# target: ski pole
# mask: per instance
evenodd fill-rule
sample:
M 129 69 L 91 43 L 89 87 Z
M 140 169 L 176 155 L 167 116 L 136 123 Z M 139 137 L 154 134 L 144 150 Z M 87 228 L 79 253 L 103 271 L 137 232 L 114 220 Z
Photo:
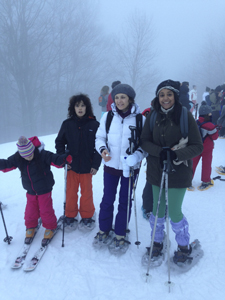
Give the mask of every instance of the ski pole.
M 135 181 L 134 176 L 134 172 L 133 175 L 133 199 L 132 199 L 134 202 L 134 207 L 135 219 L 136 235 L 137 241 L 135 242 L 135 246 L 136 244 L 138 249 L 140 247 L 138 247 L 141 243 L 138 239 L 138 231 L 137 216 L 136 201 L 136 188 L 139 175 L 139 173 L 138 173 Z
M 165 182 L 165 202 L 166 206 L 165 210 L 166 218 L 166 223 L 167 241 L 167 252 L 168 270 L 168 280 L 166 283 L 166 285 L 168 285 L 169 290 L 168 290 L 170 294 L 170 288 L 172 284 L 171 280 L 170 279 L 170 248 L 169 231 L 169 211 L 168 194 L 168 178 L 170 159 L 170 153 L 168 150 L 167 155 L 166 169 Z
M 164 164 L 163 169 L 163 171 L 162 175 L 160 188 L 158 202 L 157 201 L 157 206 L 155 220 L 153 229 L 151 242 L 150 249 L 150 253 L 148 263 L 146 275 L 146 282 L 147 282 L 149 277 L 149 273 L 151 262 L 151 258 L 153 249 L 153 245 L 155 237 L 156 227 L 158 218 L 158 214 L 160 205 L 162 192 L 165 178 L 166 170 L 166 164 Z
M 67 165 L 68 167 L 67 163 L 65 166 L 64 179 L 64 202 L 63 207 L 64 211 L 63 218 L 63 226 L 62 241 L 62 247 L 64 247 L 64 240 L 65 224 L 65 214 L 66 202 L 66 198 L 67 182 Z
M 131 181 L 134 175 L 133 176 L 134 171 L 133 167 L 130 167 L 129 173 L 129 177 L 128 194 L 127 212 L 126 235 L 126 238 L 129 231 L 129 227 L 128 229 L 129 223 L 130 210 L 131 192 Z M 135 126 L 129 126 L 129 128 L 131 131 L 131 138 L 129 138 L 129 144 L 130 144 L 128 149 L 127 150 L 127 154 L 129 155 L 133 154 L 134 148 L 134 140 L 135 134 L 134 132 L 136 128 Z
M 4 238 L 4 242 L 8 242 L 9 245 L 11 241 L 12 241 L 13 237 L 9 236 L 7 230 L 5 222 L 3 213 L 2 208 L 2 202 L 0 202 L 0 208 L 3 222 L 6 234 L 6 238 Z

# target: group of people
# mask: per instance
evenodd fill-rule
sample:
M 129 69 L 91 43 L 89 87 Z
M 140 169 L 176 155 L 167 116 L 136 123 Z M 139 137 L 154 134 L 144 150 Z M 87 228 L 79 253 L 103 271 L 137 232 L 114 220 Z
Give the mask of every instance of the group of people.
M 102 162 L 104 167 L 103 183 L 104 187 L 98 218 L 99 229 L 93 241 L 93 247 L 108 247 L 111 253 L 125 253 L 129 245 L 129 232 L 128 227 L 132 209 L 132 193 L 137 182 L 142 160 L 146 157 L 147 163 L 147 182 L 152 191 L 153 207 L 149 218 L 151 231 L 157 221 L 152 253 L 153 258 L 161 257 L 163 248 L 166 199 L 165 198 L 165 185 L 160 185 L 165 164 L 167 164 L 168 180 L 168 213 L 178 246 L 174 254 L 174 263 L 184 263 L 191 259 L 191 248 L 188 221 L 182 211 L 182 205 L 187 188 L 192 185 L 193 173 L 193 159 L 198 158 L 203 150 L 203 144 L 197 123 L 189 110 L 183 110 L 180 100 L 180 82 L 166 79 L 157 86 L 155 97 L 152 102 L 146 118 L 141 112 L 139 107 L 135 100 L 136 93 L 130 85 L 117 82 L 113 84 L 111 94 L 106 85 L 102 90 L 101 103 L 106 102 L 105 97 L 112 98 L 111 110 L 103 114 L 99 124 L 94 115 L 91 102 L 87 95 L 81 94 L 72 96 L 69 101 L 67 118 L 62 124 L 55 141 L 56 154 L 46 151 L 37 137 L 31 138 L 20 137 L 17 144 L 18 151 L 7 159 L 0 159 L 0 170 L 5 172 L 16 168 L 20 168 L 23 187 L 27 190 L 27 201 L 25 213 L 26 238 L 24 243 L 30 243 L 34 235 L 39 217 L 42 218 L 43 225 L 46 229 L 43 245 L 54 233 L 56 226 L 56 219 L 52 204 L 51 193 L 54 181 L 50 168 L 51 164 L 62 167 L 67 164 L 66 201 L 64 225 L 69 231 L 78 228 L 92 231 L 96 224 L 92 185 L 92 176 L 96 174 Z M 183 113 L 188 123 L 186 138 L 183 137 L 181 127 Z M 118 209 L 113 209 L 119 184 Z M 159 209 L 157 209 L 158 198 L 162 191 L 162 195 Z M 80 203 L 78 206 L 78 192 L 79 186 L 81 190 Z M 202 115 L 209 115 L 207 108 Z M 153 126 L 150 125 L 154 114 Z

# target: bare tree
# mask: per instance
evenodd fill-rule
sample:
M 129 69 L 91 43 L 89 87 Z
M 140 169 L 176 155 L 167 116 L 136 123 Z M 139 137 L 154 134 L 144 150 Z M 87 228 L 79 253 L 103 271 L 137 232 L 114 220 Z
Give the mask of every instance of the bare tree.
M 8 124 L 17 132 L 19 123 L 24 123 L 20 127 L 21 133 L 29 135 L 42 134 L 57 131 L 59 125 L 67 112 L 68 98 L 73 94 L 79 92 L 91 93 L 95 86 L 99 86 L 98 76 L 102 69 L 102 54 L 101 31 L 95 19 L 95 2 L 91 0 L 69 0 L 65 1 L 57 0 L 0 0 L 0 69 L 4 71 L 4 77 L 0 78 L 0 89 L 7 88 L 7 93 L 5 92 L 4 112 L 8 117 Z M 7 107 L 6 101 L 17 104 L 16 109 Z M 13 122 L 17 124 L 17 128 L 13 127 Z
M 127 83 L 130 83 L 135 90 L 137 94 L 141 97 L 146 99 L 146 95 L 149 95 L 150 89 L 154 86 L 157 79 L 157 72 L 154 66 L 156 55 L 154 47 L 154 29 L 151 21 L 144 15 L 138 13 L 134 13 L 128 20 L 126 27 L 127 29 L 123 32 L 123 36 L 120 41 L 117 45 L 117 56 L 116 54 L 117 62 L 117 70 L 121 73 L 121 77 L 123 77 Z

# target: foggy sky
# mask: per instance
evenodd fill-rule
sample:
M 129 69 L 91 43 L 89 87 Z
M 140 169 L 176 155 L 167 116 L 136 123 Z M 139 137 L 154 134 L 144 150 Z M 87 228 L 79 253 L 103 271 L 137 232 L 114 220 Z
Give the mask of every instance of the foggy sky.
M 152 23 L 156 34 L 155 41 L 158 57 L 156 58 L 161 80 L 170 79 L 190 82 L 190 88 L 194 84 L 198 84 L 197 80 L 192 73 L 193 67 L 199 54 L 204 46 L 210 35 L 213 36 L 222 33 L 225 29 L 225 0 L 99 0 L 100 6 L 99 18 L 102 25 L 108 33 L 119 37 L 121 31 L 124 26 L 128 16 L 136 11 L 145 12 L 147 16 L 152 17 Z

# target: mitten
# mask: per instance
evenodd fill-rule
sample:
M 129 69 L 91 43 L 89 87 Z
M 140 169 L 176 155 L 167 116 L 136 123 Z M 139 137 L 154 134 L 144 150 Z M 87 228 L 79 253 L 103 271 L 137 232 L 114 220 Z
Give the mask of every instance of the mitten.
M 126 162 L 129 167 L 133 167 L 142 160 L 142 155 L 140 151 L 135 151 L 135 152 L 127 157 Z

